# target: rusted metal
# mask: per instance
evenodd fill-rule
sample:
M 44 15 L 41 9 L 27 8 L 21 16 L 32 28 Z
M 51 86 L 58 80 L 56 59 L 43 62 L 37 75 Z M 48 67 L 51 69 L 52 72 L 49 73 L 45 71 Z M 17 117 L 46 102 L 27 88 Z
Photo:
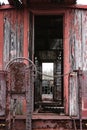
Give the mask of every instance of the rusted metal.
M 73 9 L 65 9 L 63 13 L 65 13 L 64 21 L 69 21 L 69 23 L 68 22 L 64 23 L 64 27 L 66 31 L 66 34 L 68 31 L 69 35 L 70 36 L 64 34 L 64 40 L 65 40 L 64 44 L 64 48 L 65 54 L 63 55 L 67 58 L 64 58 L 64 62 L 66 62 L 64 65 L 64 69 L 67 70 L 74 70 L 79 68 L 80 66 L 81 70 L 86 70 L 87 68 L 87 19 L 87 8 L 86 6 L 85 10 L 79 9 L 79 10 L 73 7 Z M 4 17 L 4 38 L 2 39 L 5 39 L 4 43 L 4 49 L 2 49 L 4 53 L 3 59 L 1 55 L 0 55 L 4 62 L 4 65 L 11 59 L 17 56 L 22 56 L 23 54 L 23 43 L 28 43 L 26 39 L 28 39 L 28 33 L 27 31 L 28 23 L 26 19 L 21 16 L 24 16 L 22 11 L 18 11 L 10 10 L 11 11 L 5 10 Z M 31 118 L 32 110 L 32 99 L 34 98 L 31 93 L 33 93 L 32 82 L 32 74 L 30 70 L 25 72 L 26 73 L 25 75 L 21 72 L 20 67 L 21 66 L 16 64 L 11 65 L 12 72 L 17 65 L 19 67 L 17 68 L 21 75 L 22 76 L 18 75 L 17 71 L 14 70 L 14 74 L 13 72 L 11 77 L 10 73 L 8 73 L 7 78 L 7 85 L 8 87 L 6 91 L 7 91 L 6 100 L 6 126 L 7 130 L 9 130 L 10 129 L 12 124 L 10 123 L 11 119 L 10 107 L 11 99 L 12 97 L 12 101 L 14 97 L 20 102 L 22 101 L 20 100 L 22 96 L 21 96 L 19 100 L 18 97 L 19 96 L 11 96 L 10 89 L 10 83 L 12 87 L 12 92 L 17 93 L 17 89 L 16 85 L 18 85 L 18 93 L 21 93 L 21 95 L 25 92 L 25 88 L 23 88 L 23 83 L 22 85 L 17 82 L 12 82 L 11 78 L 18 80 L 17 78 L 21 77 L 20 82 L 23 80 L 25 82 L 26 80 L 25 86 L 28 87 L 29 91 L 26 95 L 26 99 L 25 98 L 23 94 L 23 97 L 25 101 L 25 103 L 27 98 L 27 116 L 26 129 L 30 129 L 32 128 L 31 124 L 32 124 Z M 65 93 L 64 97 L 66 101 L 65 105 L 69 106 L 66 108 L 70 109 L 70 115 L 77 115 L 78 103 L 77 96 L 79 89 L 78 91 L 77 84 L 77 79 L 76 75 L 72 74 L 70 76 L 70 92 L 70 96 L 69 101 L 70 99 L 69 105 L 67 105 L 68 103 L 68 88 L 67 79 L 64 79 L 64 93 Z M 37 124 L 37 121 L 36 124 L 36 128 L 33 122 L 33 126 L 36 129 L 42 129 L 42 127 L 48 129 L 55 129 L 55 128 L 59 129 L 63 129 L 61 125 L 58 126 L 59 122 L 55 121 L 55 124 L 51 128 L 52 124 L 48 122 L 44 122 L 43 124 L 40 124 L 40 118 Z M 87 82 L 86 84 L 87 75 L 85 72 L 83 76 L 84 81 L 82 89 L 82 98 L 83 104 L 86 102 L 87 98 Z M 29 45 L 29 55 L 32 60 L 33 54 L 32 43 L 32 31 L 33 25 L 32 25 L 30 30 L 29 30 L 31 34 L 30 35 L 31 39 L 29 43 Z M 49 13 L 54 15 L 62 12 L 62 11 L 58 9 L 53 10 L 49 9 L 51 10 L 47 12 L 47 10 L 40 12 L 40 11 L 35 12 L 35 13 L 39 12 L 40 16 L 42 14 L 40 13 L 49 14 Z M 67 46 L 69 43 L 70 51 L 68 50 L 70 57 L 70 61 L 67 60 L 68 54 L 66 49 L 68 48 Z M 14 125 L 16 123 L 15 121 L 15 117 L 16 113 L 17 112 L 13 113 L 13 125 L 12 127 L 16 127 Z M 87 113 L 87 107 L 86 104 L 83 108 L 84 114 Z M 14 109 L 13 109 L 15 112 L 15 107 L 17 107 L 14 101 L 13 101 Z M 86 122 L 84 125 L 86 130 L 87 129 L 86 124 Z M 82 124 L 80 124 L 80 129 L 82 129 Z M 23 30 L 25 30 L 25 38 L 24 35 Z M 1 40 L 0 45 L 4 42 Z M 68 16 L 66 16 L 67 11 L 68 12 Z M 24 23 L 25 22 L 26 27 L 25 29 Z M 27 47 L 28 47 L 27 45 L 25 49 L 28 50 Z M 33 21 L 31 19 L 31 25 Z M 29 77 L 29 81 L 27 81 L 28 79 L 28 75 Z M 0 83 L 1 86 L 4 83 Z M 0 63 L 2 64 L 2 60 L 0 60 L 1 61 Z M 25 16 L 26 14 L 27 10 L 26 12 L 25 10 Z M 16 73 L 17 75 L 19 77 L 16 77 Z M 20 111 L 19 115 L 21 113 L 21 109 Z M 70 69 L 69 66 L 69 62 L 70 64 Z M 3 80 L 1 79 L 0 79 L 1 82 Z M 38 94 L 36 95 L 39 98 Z M 45 4 L 45 0 L 43 1 Z M 23 78 L 24 76 L 25 78 L 24 80 Z M 3 115 L 2 112 L 0 114 Z M 66 122 L 62 122 L 63 124 Z M 39 128 L 39 124 L 41 125 Z M 69 127 L 67 129 L 71 130 L 69 128 Z M 0 36 L 3 37 L 3 35 Z M 1 48 L 3 48 L 2 45 Z M 25 55 L 26 53 L 26 51 L 25 51 Z M 79 122 L 82 123 L 82 122 L 83 121 Z M 29 11 L 27 14 L 28 15 Z M 68 23 L 69 25 L 67 26 Z M 28 105 L 30 104 L 31 106 Z M 56 126 L 57 123 L 57 127 Z
M 81 72 L 80 67 L 77 73 L 78 75 L 77 74 L 78 78 L 78 88 L 79 86 L 78 91 L 78 96 L 79 110 L 79 114 L 80 126 L 80 130 L 84 129 L 82 127 L 82 88 L 81 84 L 82 80 L 82 70 Z
M 25 63 L 15 62 L 15 63 L 10 65 L 10 69 L 11 79 L 11 85 L 10 83 L 11 87 L 11 92 L 16 93 L 21 93 L 25 92 L 26 88 L 24 87 L 25 85 L 24 86 L 25 82 L 25 77 L 24 79 L 25 75 L 25 71 L 26 67 Z
M 32 128 L 32 120 L 31 122 L 32 114 L 32 85 L 29 79 L 27 82 L 28 83 L 26 87 L 26 110 L 27 108 L 26 114 L 27 112 L 26 121 L 26 130 L 31 130 Z M 29 77 L 30 80 L 30 75 L 28 71 L 27 70 L 26 81 Z
M 22 96 L 24 96 L 22 97 L 26 96 L 26 85 L 25 85 L 27 81 L 25 79 L 25 72 L 26 64 L 22 62 L 21 63 L 19 62 L 15 62 L 9 66 L 8 67 L 8 76 L 7 81 L 8 79 L 7 86 L 7 92 L 6 90 L 7 94 L 6 93 L 7 97 L 6 95 L 7 102 L 6 111 L 6 129 L 8 130 L 12 129 L 11 128 L 15 130 L 16 128 L 15 124 L 15 120 L 17 108 L 17 104 L 19 97 L 21 100 Z M 13 106 L 10 105 L 12 105 L 11 103 L 13 99 Z M 12 122 L 11 124 L 11 120 L 12 118 Z M 12 111 L 11 109 L 12 107 Z
M 33 120 L 33 129 L 48 129 L 46 130 L 52 129 L 57 130 L 55 129 L 62 130 L 60 129 L 64 130 L 66 129 L 69 130 L 67 129 L 72 130 L 72 119 L 71 121 L 67 120 L 50 120 L 52 119 L 48 120 L 44 119 L 46 120 L 40 120 L 36 119 L 38 120 Z
M 12 129 L 11 128 L 15 130 L 16 128 L 15 124 L 15 120 L 17 112 L 16 113 L 17 109 L 17 104 L 18 100 L 21 101 L 21 98 L 24 97 L 26 104 L 26 130 L 31 130 L 32 128 L 32 120 L 31 122 L 32 116 L 32 90 L 33 78 L 31 77 L 35 76 L 32 74 L 37 72 L 34 71 L 36 71 L 36 67 L 32 61 L 26 58 L 22 57 L 17 57 L 19 58 L 15 58 L 8 63 L 5 68 L 8 72 L 8 76 L 9 76 L 7 84 L 7 103 L 9 103 L 9 106 L 6 107 L 6 127 L 8 130 Z M 13 99 L 13 106 L 11 106 L 12 105 L 11 102 Z M 12 119 L 12 124 L 11 121 L 11 117 Z M 12 107 L 12 111 L 11 113 L 11 109 Z M 18 113 L 21 114 L 22 110 L 21 112 Z M 24 105 L 23 103 L 22 105 Z M 10 105 L 10 108 L 9 107 Z

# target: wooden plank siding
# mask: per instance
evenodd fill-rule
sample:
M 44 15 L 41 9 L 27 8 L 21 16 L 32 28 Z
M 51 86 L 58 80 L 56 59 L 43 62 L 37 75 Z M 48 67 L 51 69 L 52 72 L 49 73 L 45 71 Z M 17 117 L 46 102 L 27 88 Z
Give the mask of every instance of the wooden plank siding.
M 73 9 L 66 9 L 65 11 L 64 22 L 64 46 L 64 73 L 71 71 L 80 69 L 83 70 L 87 70 L 87 27 L 87 10 Z M 28 57 L 28 55 L 32 58 L 32 53 L 33 49 L 31 50 L 31 44 L 28 42 L 32 42 L 33 39 L 29 39 L 29 35 L 28 37 L 29 32 L 29 14 L 28 10 L 22 10 L 12 9 L 10 10 L 5 10 L 4 9 L 3 14 L 0 15 L 0 18 L 4 20 L 4 25 L 2 21 L 1 24 L 4 28 L 4 34 L 2 30 L 1 36 L 4 37 L 2 40 L 1 38 L 0 44 L 1 48 L 2 48 L 0 53 L 2 54 L 2 49 L 3 51 L 3 59 L 1 56 L 0 61 L 0 65 L 2 65 L 2 58 L 3 60 L 4 68 L 9 61 L 10 60 L 16 57 L 23 56 Z M 77 101 L 78 95 L 78 90 L 77 79 L 76 75 L 72 77 L 71 76 L 68 82 L 68 76 L 64 77 L 64 93 L 65 93 L 64 97 L 66 101 L 65 102 L 66 112 L 68 115 L 68 108 L 69 110 L 70 115 L 78 115 L 77 108 L 78 110 L 78 99 Z M 86 96 L 84 101 L 83 99 L 83 104 L 85 104 L 86 98 Z M 4 50 L 2 44 L 4 39 Z M 86 105 L 83 105 L 84 108 L 85 106 L 85 112 L 86 110 Z M 30 34 L 31 38 L 32 37 L 31 35 L 33 34 Z M 28 48 L 29 50 L 29 55 L 28 52 Z M 32 20 L 30 21 L 31 23 L 32 21 Z M 29 44 L 30 46 L 27 45 Z M 30 54 L 31 51 L 31 55 Z
M 79 70 L 79 68 L 84 71 L 86 71 L 87 69 L 87 50 L 86 52 L 87 48 L 87 11 L 85 10 L 80 10 L 74 9 L 76 10 L 72 10 L 68 11 L 70 12 L 70 17 L 69 21 L 70 19 L 69 25 L 70 29 L 69 30 L 69 38 L 70 54 L 70 70 Z M 71 76 L 70 81 L 70 83 L 69 88 L 71 89 L 69 95 L 75 98 L 73 98 L 69 98 L 70 106 L 70 113 L 73 113 L 70 115 L 74 115 L 75 114 L 77 110 L 75 112 L 75 109 L 76 105 L 78 110 L 78 95 L 77 93 L 78 89 L 77 78 L 76 79 L 74 74 L 73 78 Z M 84 101 L 84 95 L 82 95 L 82 103 L 85 104 L 86 96 L 85 99 Z M 72 91 L 71 87 L 72 88 L 76 90 L 77 91 Z M 87 112 L 87 108 L 85 108 L 85 113 Z M 82 89 L 83 91 L 83 84 L 81 84 Z M 84 105 L 81 107 L 83 107 L 82 109 L 84 110 Z M 74 101 L 75 100 L 77 100 L 77 104 L 76 101 Z M 85 116 L 85 115 L 86 114 L 82 115 Z M 85 89 L 86 90 L 87 92 L 87 89 Z M 74 80 L 72 79 L 74 78 Z M 76 94 L 77 96 L 75 96 Z M 77 114 L 78 116 L 78 113 Z M 73 99 L 73 101 L 72 100 Z
M 78 107 L 79 109 L 78 102 L 78 82 L 77 73 L 75 72 L 71 74 L 69 78 L 69 115 L 72 116 L 78 116 L 79 115 L 79 111 Z
M 0 69 L 0 116 L 5 116 L 5 110 L 6 98 L 5 99 L 6 95 L 6 81 L 5 80 L 6 76 L 4 72 L 5 71 L 1 71 Z
M 3 55 L 3 59 L 4 67 L 9 61 L 10 60 L 16 57 L 20 57 L 23 56 L 23 47 L 24 31 L 24 18 L 23 20 L 24 16 L 24 12 L 21 10 L 7 10 L 9 11 L 4 11 L 3 20 L 4 18 L 4 48 Z
M 2 69 L 3 63 L 3 57 L 2 59 L 3 55 L 3 48 L 4 36 L 3 38 L 4 33 L 3 22 L 4 24 L 3 15 L 3 11 L 0 11 L 0 69 Z
M 86 70 L 87 68 L 87 51 L 86 53 L 87 47 L 87 38 L 86 40 L 87 36 L 87 12 L 86 10 L 82 11 L 84 10 L 76 10 L 78 9 L 70 11 L 69 27 L 70 27 L 69 33 L 69 37 L 70 53 L 70 68 L 74 70 L 78 70 L 79 67 L 82 70 Z

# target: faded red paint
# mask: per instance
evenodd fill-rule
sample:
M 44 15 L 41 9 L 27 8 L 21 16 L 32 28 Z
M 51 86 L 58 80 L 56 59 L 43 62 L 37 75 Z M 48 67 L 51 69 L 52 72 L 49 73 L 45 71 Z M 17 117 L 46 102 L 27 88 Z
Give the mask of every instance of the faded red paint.
M 82 116 L 86 118 L 87 116 L 87 98 L 82 98 Z
M 25 9 L 24 12 L 24 17 L 25 15 L 24 20 L 24 54 L 23 55 L 24 57 L 28 57 L 29 55 L 28 51 L 29 43 L 29 14 L 27 9 Z
M 64 42 L 64 74 L 66 74 L 70 72 L 69 58 L 69 52 L 70 54 L 69 49 L 69 43 L 68 45 L 69 41 L 69 38 L 68 40 L 69 34 L 69 29 L 68 31 L 69 27 L 69 15 L 67 10 L 64 17 L 64 27 L 63 25 L 64 29 L 64 38 L 63 36 Z M 69 98 L 68 92 L 69 88 L 67 87 L 69 86 L 68 83 L 68 76 L 70 75 L 66 75 L 65 77 L 64 75 L 64 101 L 66 102 L 64 102 L 66 114 L 68 114 L 68 107 L 69 109 L 68 103 L 69 105 L 68 96 Z
M 77 11 L 75 15 L 75 12 L 74 7 L 70 7 L 73 9 L 52 9 L 52 8 L 48 10 L 32 9 L 31 10 L 34 15 L 58 15 L 60 14 L 64 16 L 63 28 L 64 38 L 63 36 L 64 48 L 64 74 L 65 74 L 69 73 L 71 69 L 74 69 L 74 67 L 72 64 L 74 58 L 74 62 L 76 62 L 76 61 L 74 53 L 75 49 L 74 42 L 74 38 L 71 37 L 72 43 L 72 47 L 70 51 L 69 46 L 70 48 L 69 44 L 71 43 L 70 38 L 70 36 L 73 36 L 75 30 L 76 40 L 77 38 L 79 42 L 78 47 L 80 47 L 81 43 L 81 36 L 79 36 L 80 34 L 80 29 L 79 27 L 80 23 L 78 14 L 79 12 Z M 23 10 L 16 10 L 16 11 L 12 9 L 10 10 L 4 10 L 6 7 L 9 9 L 13 7 L 8 8 L 10 7 L 6 6 L 2 7 L 4 8 L 0 7 L 3 9 L 1 12 L 0 10 L 0 26 L 1 24 L 0 33 L 0 69 L 2 69 L 3 61 L 3 45 L 4 41 L 3 32 L 3 22 L 4 16 L 9 18 L 12 25 L 13 29 L 15 28 L 15 22 L 17 18 L 18 25 L 23 24 L 24 31 L 23 38 L 23 56 L 27 58 L 29 55 L 28 49 L 29 45 L 29 12 L 28 8 L 26 8 Z M 37 115 L 32 114 L 32 124 L 33 130 L 54 130 L 73 130 L 73 124 L 71 118 L 63 116 L 57 116 L 57 114 L 55 114 L 48 116 L 48 113 L 39 115 L 39 113 L 35 114 Z M 65 114 L 69 115 L 69 87 L 68 76 L 70 75 L 66 75 L 65 77 L 64 75 L 64 98 Z M 22 129 L 24 130 L 25 128 L 25 123 L 26 117 L 22 115 L 21 116 L 17 116 L 16 119 L 15 125 L 16 125 L 18 130 Z M 87 118 L 87 98 L 83 97 L 82 112 L 83 117 Z M 7 96 L 7 102 L 6 106 L 8 111 L 7 112 L 9 111 L 9 104 L 10 104 L 9 100 L 10 100 L 8 97 L 10 97 L 9 92 Z M 23 100 L 23 112 L 26 113 L 26 100 Z M 85 29 L 85 24 L 87 15 L 87 13 L 84 18 L 84 27 Z M 72 58 L 71 60 L 69 56 L 72 51 L 72 54 L 73 60 Z M 20 30 L 18 30 L 18 38 L 20 35 Z M 86 123 L 84 124 L 85 128 L 83 129 L 87 129 L 87 127 Z M 75 5 L 75 9 L 78 8 L 82 8 L 81 6 L 76 7 Z M 73 21 L 75 17 L 75 24 Z M 84 62 L 86 58 L 84 55 Z M 83 8 L 86 9 L 87 9 L 87 6 Z M 8 116 L 10 115 L 6 115 L 8 120 Z M 0 119 L 1 120 L 2 120 L 2 116 Z M 69 31 L 73 30 L 72 31 L 72 32 Z M 80 59 L 79 61 L 81 61 Z M 8 89 L 10 89 L 9 87 Z M 6 113 L 8 114 L 10 113 Z M 86 33 L 86 30 L 85 31 Z M 79 54 L 79 51 L 78 52 Z M 87 68 L 87 65 L 86 66 Z
M 0 11 L 0 71 L 2 69 L 3 63 L 3 49 L 4 37 L 3 38 L 4 32 L 4 26 L 2 25 L 4 25 L 3 12 L 4 11 Z

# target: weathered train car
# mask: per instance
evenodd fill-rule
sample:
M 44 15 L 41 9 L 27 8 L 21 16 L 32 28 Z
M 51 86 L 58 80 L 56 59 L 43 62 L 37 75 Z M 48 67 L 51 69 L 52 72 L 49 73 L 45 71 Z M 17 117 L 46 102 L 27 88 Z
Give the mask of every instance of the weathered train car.
M 0 8 L 0 71 L 0 130 L 32 130 L 68 130 L 87 129 L 87 83 L 86 79 L 87 75 L 87 50 L 87 6 L 76 5 L 76 0 L 20 0 L 9 0 L 9 5 L 1 5 Z

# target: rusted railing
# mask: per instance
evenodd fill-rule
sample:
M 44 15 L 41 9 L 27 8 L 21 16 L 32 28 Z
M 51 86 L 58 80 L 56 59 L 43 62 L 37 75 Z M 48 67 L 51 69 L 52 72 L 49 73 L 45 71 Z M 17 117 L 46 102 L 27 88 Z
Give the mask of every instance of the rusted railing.
M 10 108 L 11 102 L 11 98 L 15 95 L 13 94 L 18 95 L 19 95 L 24 93 L 26 101 L 26 130 L 31 130 L 32 128 L 32 121 L 31 121 L 33 105 L 32 103 L 33 97 L 32 98 L 33 94 L 32 91 L 33 85 L 32 87 L 33 83 L 33 77 L 36 76 L 36 71 L 37 73 L 36 67 L 32 61 L 31 60 L 24 57 L 20 57 L 16 58 L 10 61 L 9 62 L 6 66 L 5 69 L 7 72 L 7 82 L 6 99 L 6 130 L 11 130 L 11 129 L 15 130 L 16 126 L 15 125 L 16 107 L 17 96 L 15 100 L 14 98 L 15 103 L 14 101 L 13 108 L 15 110 L 12 110 L 13 112 L 13 114 L 11 114 L 11 107 Z M 11 118 L 13 122 L 11 124 Z

